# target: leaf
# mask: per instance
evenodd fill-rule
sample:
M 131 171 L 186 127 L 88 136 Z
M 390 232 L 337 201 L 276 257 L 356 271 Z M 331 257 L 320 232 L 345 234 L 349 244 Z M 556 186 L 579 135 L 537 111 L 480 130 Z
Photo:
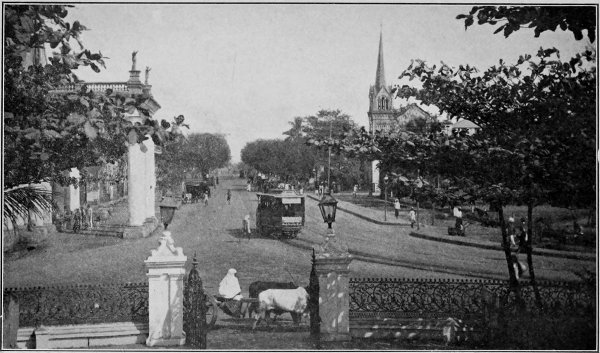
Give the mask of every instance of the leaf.
M 81 104 L 88 108 L 89 108 L 89 102 L 83 97 L 81 97 L 79 101 L 80 101 Z
M 39 158 L 43 161 L 45 161 L 49 159 L 50 155 L 47 153 L 43 152 L 41 153 Z
M 67 117 L 67 121 L 74 124 L 78 125 L 82 123 L 86 120 L 84 116 L 78 113 L 72 113 Z
M 53 138 L 62 138 L 62 135 L 56 131 L 54 130 L 49 130 L 45 129 L 47 130 L 43 130 L 43 134 L 48 137 Z
M 86 121 L 84 125 L 84 131 L 86 135 L 88 138 L 93 140 L 94 139 L 97 137 L 97 130 L 94 126 L 93 127 L 89 121 Z

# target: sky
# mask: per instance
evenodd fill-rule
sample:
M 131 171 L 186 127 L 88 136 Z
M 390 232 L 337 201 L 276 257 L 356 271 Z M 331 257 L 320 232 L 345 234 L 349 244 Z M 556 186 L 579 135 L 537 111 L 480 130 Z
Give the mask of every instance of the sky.
M 463 21 L 455 19 L 456 15 L 469 12 L 471 5 L 371 4 L 154 4 L 77 4 L 67 17 L 70 22 L 78 20 L 89 29 L 81 36 L 86 49 L 100 52 L 107 57 L 107 67 L 99 74 L 86 67 L 75 71 L 78 76 L 88 82 L 127 81 L 131 67 L 131 53 L 137 50 L 137 66 L 143 80 L 145 66 L 151 67 L 149 79 L 154 97 L 161 106 L 154 118 L 171 120 L 176 115 L 183 114 L 190 125 L 190 132 L 223 133 L 232 151 L 232 162 L 240 162 L 240 150 L 249 142 L 259 139 L 281 138 L 295 117 L 314 115 L 321 109 L 338 109 L 347 114 L 359 125 L 368 126 L 368 87 L 374 84 L 380 32 L 383 36 L 384 59 L 387 84 L 393 84 L 412 59 L 421 59 L 433 64 L 445 63 L 450 65 L 469 64 L 481 69 L 498 64 L 499 58 L 513 64 L 521 54 L 535 54 L 540 47 L 557 47 L 563 59 L 569 58 L 589 44 L 587 39 L 576 41 L 571 32 L 545 32 L 537 39 L 531 30 L 523 29 L 506 38 L 500 34 L 493 35 L 495 25 L 472 26 L 465 31 Z

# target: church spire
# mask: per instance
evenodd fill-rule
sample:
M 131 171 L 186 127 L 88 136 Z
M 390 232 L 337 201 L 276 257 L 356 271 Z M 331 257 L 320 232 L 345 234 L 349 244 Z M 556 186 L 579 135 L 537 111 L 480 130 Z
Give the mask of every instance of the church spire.
M 381 88 L 386 86 L 384 68 L 383 53 L 382 30 L 380 32 L 379 50 L 378 57 L 377 69 L 376 73 L 375 86 L 376 91 L 379 91 Z

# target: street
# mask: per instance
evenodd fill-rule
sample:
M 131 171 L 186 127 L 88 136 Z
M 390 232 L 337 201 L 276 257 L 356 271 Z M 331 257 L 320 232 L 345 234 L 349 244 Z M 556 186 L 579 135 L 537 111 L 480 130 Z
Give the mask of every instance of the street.
M 208 291 L 215 292 L 218 284 L 229 268 L 236 268 L 244 296 L 250 283 L 257 280 L 293 281 L 300 285 L 307 285 L 311 266 L 312 248 L 321 242 L 327 226 L 322 220 L 316 201 L 306 198 L 306 225 L 296 239 L 280 240 L 260 237 L 255 232 L 249 240 L 241 231 L 243 217 L 249 213 L 254 231 L 257 198 L 255 192 L 246 192 L 243 179 L 222 180 L 214 190 L 207 206 L 201 203 L 183 205 L 176 212 L 173 222 L 169 227 L 177 247 L 182 247 L 190 269 L 193 255 L 197 256 L 199 273 Z M 337 237 L 346 242 L 355 259 L 350 265 L 351 277 L 444 278 L 484 278 L 507 279 L 507 269 L 503 252 L 443 243 L 409 236 L 411 228 L 377 225 L 339 210 L 333 227 Z M 67 234 L 59 233 L 49 247 L 37 249 L 21 257 L 5 258 L 4 287 L 133 282 L 146 282 L 144 261 L 157 246 L 161 228 L 146 238 L 128 240 Z M 533 256 L 537 279 L 562 280 L 578 280 L 574 272 L 585 268 L 594 270 L 594 262 L 541 256 Z M 228 187 L 233 191 L 231 205 L 227 205 L 226 194 Z

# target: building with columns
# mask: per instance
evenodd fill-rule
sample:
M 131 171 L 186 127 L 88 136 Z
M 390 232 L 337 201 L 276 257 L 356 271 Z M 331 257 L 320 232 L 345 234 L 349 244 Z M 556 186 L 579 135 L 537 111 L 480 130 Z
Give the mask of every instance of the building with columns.
M 386 84 L 384 64 L 383 47 L 383 40 L 382 31 L 380 34 L 379 47 L 375 80 L 375 84 L 369 87 L 369 109 L 368 113 L 369 123 L 369 132 L 373 135 L 376 131 L 387 132 L 395 130 L 405 130 L 411 122 L 415 122 L 420 119 L 424 120 L 426 124 L 430 124 L 435 120 L 430 115 L 416 104 L 412 103 L 402 107 L 394 107 L 394 94 L 392 86 Z M 383 176 L 378 167 L 379 161 L 375 160 L 371 164 L 371 181 L 372 185 L 371 192 L 378 193 L 382 192 L 379 187 L 382 180 Z
M 120 165 L 109 165 L 100 167 L 106 172 L 110 170 L 120 168 L 126 170 L 126 177 L 120 182 L 124 185 L 117 185 L 117 189 L 122 190 L 119 195 L 127 194 L 129 209 L 128 223 L 125 227 L 125 232 L 136 233 L 135 227 L 154 230 L 158 222 L 156 218 L 155 205 L 156 180 L 155 165 L 155 153 L 160 153 L 154 144 L 152 138 L 145 140 L 143 148 L 140 144 L 129 145 L 127 154 L 122 160 Z M 142 104 L 143 111 L 134 110 L 125 117 L 134 124 L 142 124 L 160 109 L 160 105 L 153 96 L 151 90 L 152 86 L 148 82 L 148 78 L 150 69 L 146 67 L 144 83 L 140 79 L 140 71 L 136 66 L 136 51 L 132 55 L 132 67 L 129 73 L 129 80 L 121 82 L 84 82 L 68 85 L 53 92 L 59 94 L 64 94 L 78 90 L 85 84 L 90 90 L 100 93 L 104 93 L 109 89 L 118 94 L 126 97 L 135 98 L 142 96 L 146 99 Z M 72 211 L 83 206 L 81 202 L 86 202 L 91 194 L 85 186 L 76 188 L 71 184 L 64 193 L 63 206 Z M 74 168 L 69 171 L 69 175 L 76 178 L 80 178 L 80 172 Z M 113 193 L 111 188 L 107 186 L 105 192 Z M 102 200 L 99 194 L 97 199 Z

